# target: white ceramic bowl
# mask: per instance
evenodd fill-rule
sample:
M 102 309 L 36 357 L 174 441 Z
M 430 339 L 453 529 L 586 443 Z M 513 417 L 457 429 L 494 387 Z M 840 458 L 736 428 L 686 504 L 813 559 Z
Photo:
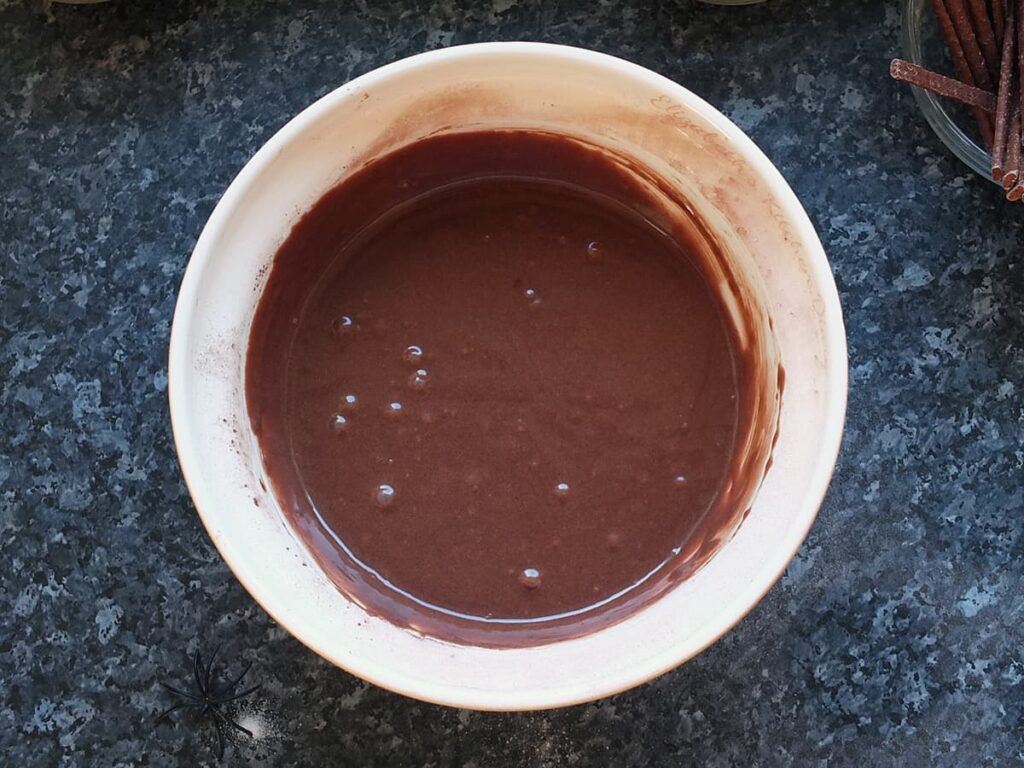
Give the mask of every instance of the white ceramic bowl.
M 169 391 L 173 429 L 182 470 L 199 514 L 226 562 L 254 598 L 282 625 L 318 654 L 361 678 L 408 696 L 453 706 L 494 710 L 542 709 L 592 700 L 638 685 L 690 659 L 734 626 L 778 579 L 808 533 L 828 485 L 840 443 L 847 389 L 846 343 L 838 296 L 823 249 L 801 205 L 776 169 L 743 133 L 716 110 L 679 85 L 638 66 L 596 52 L 534 43 L 493 43 L 450 48 L 409 58 L 368 73 L 325 96 L 289 122 L 249 161 L 218 203 L 196 246 L 181 286 L 170 342 Z M 244 397 L 244 359 L 251 320 L 274 253 L 298 217 L 347 174 L 375 156 L 428 134 L 475 127 L 533 127 L 564 132 L 625 153 L 681 187 L 698 213 L 742 262 L 770 312 L 786 375 L 774 461 L 745 523 L 701 571 L 649 606 L 620 623 L 584 637 L 532 648 L 488 649 L 446 644 L 369 615 L 334 587 L 286 523 L 264 482 L 258 450 L 249 426 Z

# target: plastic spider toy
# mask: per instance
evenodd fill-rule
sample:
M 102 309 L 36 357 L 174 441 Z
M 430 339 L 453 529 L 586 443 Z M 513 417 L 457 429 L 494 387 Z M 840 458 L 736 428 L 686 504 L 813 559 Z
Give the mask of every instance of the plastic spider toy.
M 198 709 L 198 719 L 212 721 L 216 729 L 218 740 L 218 760 L 223 758 L 226 738 L 225 729 L 230 727 L 252 738 L 252 732 L 229 717 L 222 711 L 225 705 L 250 695 L 259 689 L 259 684 L 236 693 L 233 692 L 251 668 L 251 664 L 247 665 L 237 677 L 220 686 L 217 685 L 213 667 L 220 649 L 219 645 L 214 651 L 208 662 L 204 665 L 199 650 L 195 653 L 193 661 L 193 671 L 195 690 L 190 691 L 177 688 L 165 682 L 159 683 L 163 688 L 177 697 L 179 701 L 158 715 L 154 722 L 159 722 L 180 709 Z

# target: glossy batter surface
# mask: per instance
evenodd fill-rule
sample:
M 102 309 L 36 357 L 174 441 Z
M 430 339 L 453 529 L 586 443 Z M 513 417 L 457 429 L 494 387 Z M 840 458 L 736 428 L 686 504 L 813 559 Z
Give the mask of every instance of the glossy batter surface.
M 469 134 L 428 140 L 372 164 L 315 205 L 279 251 L 255 319 L 247 365 L 247 399 L 269 477 L 292 523 L 339 586 L 381 616 L 447 639 L 496 645 L 544 642 L 599 626 L 626 613 L 698 533 L 733 463 L 738 414 L 745 386 L 724 312 L 687 244 L 671 238 L 637 213 L 644 201 L 629 199 L 629 185 L 581 186 L 603 161 L 596 152 L 563 139 L 526 133 Z M 510 174 L 517 156 L 544 169 L 544 174 Z M 431 168 L 458 156 L 451 179 Z

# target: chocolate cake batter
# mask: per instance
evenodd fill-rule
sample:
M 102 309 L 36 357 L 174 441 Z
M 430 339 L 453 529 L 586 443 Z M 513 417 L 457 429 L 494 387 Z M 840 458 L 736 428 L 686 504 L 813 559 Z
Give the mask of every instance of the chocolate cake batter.
M 277 254 L 254 320 L 247 359 L 247 403 L 270 481 L 292 525 L 341 589 L 385 619 L 449 640 L 494 646 L 534 644 L 574 636 L 618 620 L 697 568 L 736 526 L 744 510 L 729 508 L 722 485 L 734 486 L 739 442 L 749 429 L 759 378 L 740 349 L 721 298 L 709 285 L 707 245 L 693 227 L 658 220 L 651 199 L 620 163 L 594 148 L 557 136 L 526 132 L 484 132 L 441 136 L 421 141 L 371 163 L 328 194 L 301 219 Z

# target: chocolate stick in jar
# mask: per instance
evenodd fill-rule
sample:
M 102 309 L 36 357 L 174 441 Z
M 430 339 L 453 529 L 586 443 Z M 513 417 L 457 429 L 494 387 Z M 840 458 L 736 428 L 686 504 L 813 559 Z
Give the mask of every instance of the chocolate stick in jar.
M 969 5 L 973 29 L 980 47 L 990 79 L 993 84 L 999 79 L 1000 53 L 988 11 L 988 0 L 969 0 Z
M 1015 14 L 1010 15 L 1010 22 L 1016 26 L 1016 49 L 1015 54 L 1017 71 L 1016 86 L 1023 121 L 1024 119 L 1024 0 L 1016 0 Z M 1012 39 L 1014 37 L 1012 27 L 1006 35 Z
M 1005 0 L 992 0 L 991 4 L 992 14 L 992 23 L 995 37 L 998 42 L 1003 40 L 1005 27 L 1005 8 L 1004 4 Z
M 932 4 L 936 17 L 957 71 L 958 77 L 970 85 L 976 86 L 980 84 L 975 80 L 946 5 L 946 0 L 932 0 Z M 987 147 L 991 147 L 993 143 L 993 133 L 991 120 L 985 112 L 978 108 L 973 108 L 972 112 L 978 124 L 983 141 Z
M 1008 157 L 1015 158 L 1018 175 L 1016 183 L 1012 185 L 1007 196 L 1010 201 L 1020 201 L 1024 195 L 1024 174 L 1021 174 L 1021 164 L 1024 160 L 1024 0 L 1016 0 L 1015 8 L 1008 8 L 1009 21 L 1016 26 L 1016 80 L 1012 83 L 1016 89 L 1012 94 L 1016 96 L 1016 113 L 1015 130 L 1012 125 L 1009 140 Z M 1009 27 L 1007 37 L 1014 38 L 1012 27 Z
M 910 62 L 898 58 L 891 61 L 890 74 L 893 79 L 913 85 L 944 97 L 952 99 L 971 107 L 977 107 L 989 113 L 996 113 L 997 97 L 992 93 L 952 78 L 947 77 Z
M 1012 190 L 1021 179 L 1020 171 L 1021 161 L 1021 114 L 1019 102 L 1014 98 L 1013 111 L 1009 126 L 1009 137 L 1007 145 L 1004 173 L 1002 179 L 1002 184 L 1005 190 Z
M 990 90 L 994 87 L 992 81 L 978 37 L 975 32 L 966 4 L 966 0 L 944 0 L 951 23 L 960 42 L 966 60 L 971 72 L 975 85 Z
M 994 180 L 1001 181 L 1005 171 L 1005 163 L 1012 112 L 1013 82 L 1018 64 L 1016 52 L 1017 34 L 1016 36 L 1014 14 L 1010 13 L 1005 20 L 1005 34 L 1003 38 L 1000 75 L 995 118 L 995 136 L 992 151 L 992 176 Z

